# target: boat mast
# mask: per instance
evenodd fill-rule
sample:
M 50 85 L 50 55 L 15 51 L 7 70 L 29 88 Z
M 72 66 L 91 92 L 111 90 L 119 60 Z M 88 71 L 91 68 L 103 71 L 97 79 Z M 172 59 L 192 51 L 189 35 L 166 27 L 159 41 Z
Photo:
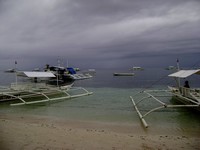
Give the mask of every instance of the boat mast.
M 16 87 L 18 83 L 17 74 L 17 61 L 15 61 L 15 75 L 16 85 Z
M 179 63 L 179 59 L 177 57 L 177 71 L 181 70 L 180 69 Z M 176 79 L 177 81 L 178 87 L 180 90 L 180 78 L 177 77 Z
M 67 61 L 67 69 L 69 67 L 68 60 Z
M 59 72 L 60 62 L 60 58 L 58 56 L 57 64 L 58 62 L 57 75 L 57 88 L 59 86 L 58 81 Z

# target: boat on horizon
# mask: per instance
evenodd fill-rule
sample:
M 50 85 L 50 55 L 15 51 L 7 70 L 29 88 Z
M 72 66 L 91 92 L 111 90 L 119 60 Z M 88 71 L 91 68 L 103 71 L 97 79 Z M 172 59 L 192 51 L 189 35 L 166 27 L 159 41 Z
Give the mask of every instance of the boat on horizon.
M 13 69 L 8 69 L 4 71 L 8 73 L 12 73 L 16 72 L 16 69 L 12 68 Z
M 164 69 L 168 70 L 177 70 L 177 67 L 173 66 L 168 66 L 168 67 Z
M 136 74 L 132 73 L 113 73 L 114 76 L 134 76 Z
M 132 66 L 131 70 L 139 71 L 144 70 L 144 68 L 137 66 L 133 67 Z

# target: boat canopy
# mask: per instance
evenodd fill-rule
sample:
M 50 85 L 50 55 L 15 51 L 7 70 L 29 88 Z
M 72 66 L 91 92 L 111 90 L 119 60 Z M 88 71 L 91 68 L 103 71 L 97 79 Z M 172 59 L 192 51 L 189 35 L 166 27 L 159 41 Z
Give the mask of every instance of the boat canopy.
M 67 69 L 70 74 L 76 74 L 76 71 L 73 69 L 75 68 L 69 67 Z
M 169 77 L 173 77 L 184 78 L 188 77 L 194 74 L 199 74 L 200 76 L 200 69 L 196 69 L 198 70 L 181 70 L 172 74 L 168 75 Z
M 55 77 L 55 76 L 53 73 L 49 72 L 40 72 L 28 71 L 24 71 L 23 74 L 27 77 L 33 78 L 38 77 L 38 78 L 42 77 L 46 78 L 44 77 Z

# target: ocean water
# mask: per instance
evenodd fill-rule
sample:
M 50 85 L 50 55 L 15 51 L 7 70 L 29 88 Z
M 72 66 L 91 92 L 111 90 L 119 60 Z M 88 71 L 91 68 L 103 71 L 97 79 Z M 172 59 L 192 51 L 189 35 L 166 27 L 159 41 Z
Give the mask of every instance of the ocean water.
M 162 69 L 146 69 L 142 71 L 135 71 L 135 76 L 113 76 L 113 72 L 119 72 L 122 70 L 96 70 L 96 74 L 93 78 L 85 80 L 76 81 L 74 86 L 83 87 L 89 91 L 94 93 L 92 95 L 76 98 L 47 103 L 42 103 L 30 105 L 18 106 L 10 106 L 4 103 L 0 103 L 0 113 L 7 114 L 21 114 L 45 116 L 60 118 L 68 120 L 78 120 L 87 121 L 102 122 L 122 124 L 135 124 L 139 126 L 142 126 L 139 118 L 133 106 L 130 96 L 134 96 L 138 92 L 143 90 L 162 89 L 167 89 L 167 85 L 174 85 L 174 80 L 169 78 L 167 75 L 173 72 L 166 70 Z M 174 132 L 174 130 L 178 132 L 199 133 L 200 125 L 200 120 L 199 113 L 191 109 L 185 108 L 175 108 L 171 109 L 165 109 L 159 110 L 153 113 L 146 117 L 146 120 L 151 127 L 155 129 L 165 127 L 169 128 L 169 131 Z M 2 85 L 7 85 L 11 82 L 15 82 L 15 78 L 14 74 L 1 72 L 0 80 Z M 157 107 L 156 101 L 148 100 L 141 104 L 141 112 L 144 113 L 153 107 Z M 190 84 L 193 87 L 197 87 L 200 85 L 198 76 L 194 76 L 193 78 L 189 78 Z M 161 98 L 161 100 L 169 104 L 176 103 L 170 96 L 165 98 Z M 133 98 L 139 99 L 144 95 L 140 95 Z

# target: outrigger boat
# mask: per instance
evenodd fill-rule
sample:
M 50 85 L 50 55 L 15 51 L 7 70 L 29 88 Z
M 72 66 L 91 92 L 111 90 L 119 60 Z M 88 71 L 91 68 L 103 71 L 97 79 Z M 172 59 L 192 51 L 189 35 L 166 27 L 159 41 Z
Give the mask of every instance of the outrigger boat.
M 16 81 L 15 83 L 11 83 L 11 87 L 1 87 L 0 90 L 0 102 L 8 101 L 12 101 L 14 103 L 10 104 L 12 106 L 30 104 L 31 104 L 54 101 L 64 99 L 66 99 L 78 97 L 89 95 L 93 94 L 92 93 L 81 87 L 73 87 L 72 88 L 73 84 L 62 86 L 55 86 L 47 84 L 43 82 L 17 82 L 17 78 L 16 76 Z M 53 73 L 49 72 L 23 72 L 23 76 L 25 76 L 29 78 L 35 78 L 33 79 L 42 78 L 54 78 L 56 77 Z
M 60 79 L 65 82 L 67 81 L 71 81 L 72 82 L 76 80 L 82 80 L 92 78 L 93 76 L 88 73 L 77 73 L 75 68 L 70 67 L 64 68 L 66 67 L 56 66 L 49 66 L 47 63 L 45 70 L 47 72 L 51 72 L 57 76 L 58 76 L 58 79 Z M 52 81 L 53 83 L 53 80 Z
M 165 108 L 174 108 L 187 107 L 194 108 L 200 111 L 200 89 L 198 88 L 193 89 L 191 88 L 182 87 L 180 84 L 180 80 L 181 78 L 183 79 L 195 74 L 196 74 L 200 75 L 200 69 L 196 69 L 198 70 L 180 70 L 176 72 L 169 75 L 167 76 L 175 78 L 178 87 L 174 87 L 168 86 L 169 90 L 147 90 L 141 91 L 137 93 L 133 96 L 129 96 L 133 104 L 135 109 L 138 114 L 141 121 L 147 129 L 148 125 L 145 119 L 149 114 L 158 110 Z M 143 114 L 139 108 L 139 107 L 143 107 L 143 111 L 145 105 L 144 101 L 147 100 L 153 100 L 153 104 L 155 104 L 155 105 L 151 107 L 146 107 L 148 108 L 147 112 L 143 112 Z M 169 103 L 169 98 L 173 98 L 171 97 L 175 98 L 181 102 L 183 103 L 181 104 L 174 105 Z M 159 98 L 162 97 L 162 100 Z
M 172 74 L 169 75 L 169 77 L 173 77 L 175 80 L 177 84 L 177 87 L 173 87 L 169 86 L 168 87 L 173 95 L 173 97 L 180 101 L 181 102 L 187 105 L 194 105 L 190 107 L 195 107 L 196 109 L 200 111 L 200 89 L 198 88 L 193 88 L 185 87 L 180 85 L 180 79 L 184 79 L 195 74 L 200 75 L 200 69 L 196 69 L 198 70 L 181 70 Z

